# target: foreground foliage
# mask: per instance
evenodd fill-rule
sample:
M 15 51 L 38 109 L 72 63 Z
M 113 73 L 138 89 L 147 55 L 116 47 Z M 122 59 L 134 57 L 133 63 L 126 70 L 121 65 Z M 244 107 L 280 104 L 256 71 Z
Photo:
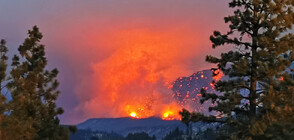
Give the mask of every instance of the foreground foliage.
M 290 66 L 294 59 L 294 35 L 289 32 L 292 28 L 294 21 L 294 14 L 293 12 L 294 0 L 232 0 L 229 4 L 230 8 L 234 8 L 234 14 L 225 18 L 225 22 L 229 24 L 230 29 L 225 35 L 216 30 L 210 38 L 213 44 L 213 49 L 223 45 L 235 47 L 231 51 L 222 53 L 220 58 L 212 56 L 207 56 L 207 62 L 218 64 L 216 69 L 220 69 L 228 78 L 215 83 L 215 87 L 219 94 L 209 93 L 202 89 L 202 103 L 209 100 L 217 104 L 209 108 L 209 111 L 214 111 L 218 112 L 222 119 L 218 119 L 214 116 L 205 116 L 199 113 L 191 113 L 184 109 L 181 113 L 183 122 L 187 124 L 192 121 L 221 122 L 224 124 L 220 134 L 223 134 L 222 139 L 289 139 L 294 137 L 294 82 L 291 76 L 291 71 Z
M 44 45 L 39 43 L 43 36 L 39 31 L 38 27 L 34 26 L 33 29 L 28 31 L 28 36 L 22 45 L 20 45 L 18 49 L 19 55 L 14 55 L 12 59 L 12 64 L 8 69 L 7 60 L 8 60 L 7 53 L 8 51 L 5 40 L 1 40 L 0 51 L 1 60 L 0 65 L 1 94 L 0 99 L 0 112 L 1 116 L 0 121 L 0 140 L 61 140 L 69 139 L 69 129 L 61 126 L 57 116 L 63 113 L 63 109 L 56 106 L 56 99 L 60 93 L 57 89 L 59 84 L 56 78 L 58 73 L 58 69 L 46 70 L 47 60 L 45 56 Z

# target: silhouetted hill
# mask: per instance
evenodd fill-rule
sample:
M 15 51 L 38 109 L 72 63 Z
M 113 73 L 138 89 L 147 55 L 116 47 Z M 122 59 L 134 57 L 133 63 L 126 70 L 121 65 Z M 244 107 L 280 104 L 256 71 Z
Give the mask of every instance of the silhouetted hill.
M 184 130 L 187 128 L 184 124 L 177 120 L 170 120 L 172 121 L 163 120 L 159 118 L 152 117 L 150 118 L 141 119 L 125 118 L 104 118 L 90 119 L 76 126 L 80 130 L 102 131 L 105 132 L 114 132 L 121 135 L 126 136 L 130 133 L 134 133 L 145 132 L 151 136 L 155 135 L 158 139 L 163 137 L 169 132 L 174 129 L 178 127 L 179 129 Z

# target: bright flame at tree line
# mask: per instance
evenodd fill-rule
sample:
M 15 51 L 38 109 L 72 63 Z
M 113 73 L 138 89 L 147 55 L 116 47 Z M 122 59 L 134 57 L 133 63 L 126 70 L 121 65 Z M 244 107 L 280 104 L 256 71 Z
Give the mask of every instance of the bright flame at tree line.
M 180 117 L 179 112 L 182 108 L 181 106 L 175 105 L 169 105 L 171 106 L 167 106 L 165 110 L 161 113 L 161 119 L 166 120 L 181 120 L 181 115 Z M 152 116 L 153 115 L 148 114 L 144 111 L 145 109 L 141 107 L 139 107 L 131 109 L 130 105 L 127 105 L 126 108 L 126 110 L 131 118 L 138 119 L 144 118 Z M 218 81 L 225 75 L 219 70 L 213 70 L 212 73 L 216 75 L 212 77 L 214 81 Z M 210 85 L 213 89 L 214 88 L 214 84 L 212 83 L 210 83 Z M 203 78 L 206 76 L 202 75 L 199 77 Z M 281 77 L 281 80 L 283 80 L 283 77 Z M 196 96 L 199 98 L 200 98 L 200 96 Z M 198 94 L 196 95 L 200 95 L 202 94 Z M 171 84 L 170 86 L 172 86 Z
M 171 105 L 167 105 L 163 111 L 161 113 L 161 119 L 166 120 L 180 120 L 181 118 L 180 114 L 179 116 L 179 111 L 180 111 L 182 107 L 178 105 L 173 104 Z M 147 114 L 150 112 L 146 111 L 145 110 L 145 109 L 141 107 L 135 108 L 131 108 L 131 106 L 127 104 L 126 109 L 129 117 L 136 119 L 146 118 L 149 117 L 154 116 L 154 114 Z
M 180 120 L 179 116 L 177 115 L 176 115 L 179 111 L 178 109 L 175 113 L 175 111 L 168 110 L 166 111 L 162 114 L 161 119 L 166 120 Z M 135 112 L 131 112 L 129 115 L 131 118 L 140 119 L 141 117 L 137 115 L 137 113 Z

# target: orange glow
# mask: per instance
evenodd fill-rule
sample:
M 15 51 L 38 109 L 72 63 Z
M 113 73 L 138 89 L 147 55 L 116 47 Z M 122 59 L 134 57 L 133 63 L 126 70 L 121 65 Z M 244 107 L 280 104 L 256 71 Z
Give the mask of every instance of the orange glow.
M 204 78 L 204 75 L 201 75 L 201 78 Z
M 280 81 L 284 81 L 284 77 L 282 77 L 284 76 L 280 77 Z
M 216 81 L 218 81 L 224 76 L 223 72 L 218 69 L 212 72 L 216 75 L 214 77 L 213 75 L 213 79 Z
M 177 113 L 184 107 L 178 106 L 171 93 L 173 87 L 171 83 L 181 75 L 187 75 L 194 72 L 189 70 L 189 65 L 183 65 L 182 61 L 189 60 L 196 55 L 202 54 L 198 51 L 194 50 L 194 45 L 202 41 L 194 38 L 186 37 L 190 32 L 183 29 L 174 31 L 173 30 L 165 31 L 154 31 L 143 29 L 130 29 L 113 32 L 108 46 L 117 47 L 110 55 L 105 57 L 102 61 L 91 63 L 92 74 L 87 77 L 84 77 L 82 82 L 77 90 L 79 97 L 83 102 L 78 109 L 83 110 L 87 116 L 100 117 L 121 117 L 144 118 L 155 116 L 168 120 L 181 119 L 181 116 Z M 182 49 L 187 46 L 192 48 Z M 83 93 L 88 92 L 87 97 Z M 205 78 L 203 74 L 201 77 Z

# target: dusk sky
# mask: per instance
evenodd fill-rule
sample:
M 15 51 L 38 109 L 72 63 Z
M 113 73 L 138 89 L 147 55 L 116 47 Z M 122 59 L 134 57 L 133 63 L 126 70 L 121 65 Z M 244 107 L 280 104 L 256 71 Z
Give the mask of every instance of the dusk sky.
M 198 71 L 211 68 L 212 65 L 205 62 L 205 56 L 209 54 L 219 55 L 223 49 L 212 50 L 209 37 L 214 30 L 227 31 L 227 26 L 222 18 L 230 14 L 227 0 L 82 0 L 63 0 L 20 0 L 16 1 L 6 0 L 0 0 L 0 38 L 6 40 L 11 57 L 26 36 L 27 30 L 37 25 L 44 36 L 42 42 L 46 47 L 46 53 L 49 63 L 48 68 L 58 68 L 61 94 L 58 100 L 58 105 L 64 108 L 65 112 L 60 118 L 63 124 L 75 124 L 90 118 L 101 117 L 123 117 L 128 116 L 133 107 L 143 106 L 147 104 L 152 104 L 152 110 L 146 112 L 145 116 L 159 115 L 162 110 L 176 106 L 170 97 L 171 90 L 167 86 L 179 77 L 188 76 Z

